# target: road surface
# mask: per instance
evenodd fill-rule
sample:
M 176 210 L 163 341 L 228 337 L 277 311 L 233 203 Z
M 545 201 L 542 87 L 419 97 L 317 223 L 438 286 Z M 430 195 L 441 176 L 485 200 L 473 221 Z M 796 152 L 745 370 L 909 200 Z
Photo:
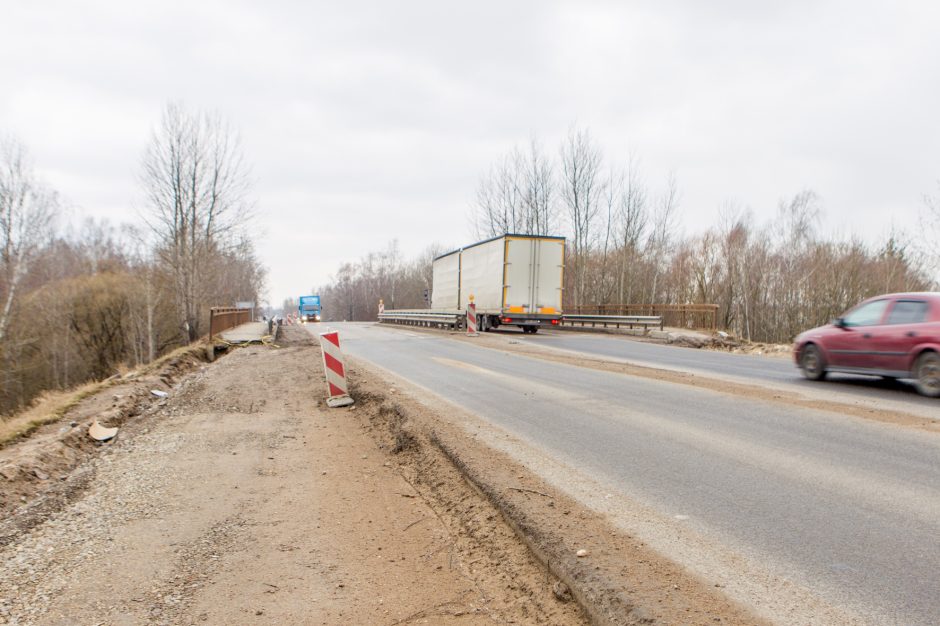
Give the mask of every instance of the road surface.
M 672 369 L 745 382 L 772 385 L 776 388 L 783 386 L 800 391 L 816 391 L 823 390 L 827 393 L 844 394 L 856 398 L 890 400 L 906 404 L 909 410 L 912 406 L 936 410 L 938 405 L 934 399 L 919 396 L 910 381 L 888 381 L 875 377 L 846 374 L 831 374 L 824 383 L 804 380 L 792 359 L 757 355 L 737 354 L 643 342 L 620 336 L 612 335 L 553 331 L 525 338 L 530 342 L 549 348 L 615 359 L 641 365 Z
M 732 593 L 782 622 L 848 622 L 857 617 L 871 623 L 936 624 L 940 604 L 940 437 L 933 433 L 787 405 L 786 400 L 768 402 L 677 384 L 607 372 L 476 346 L 448 335 L 366 324 L 330 324 L 342 333 L 344 351 L 401 377 L 513 434 L 532 448 L 564 465 L 567 473 L 546 477 L 596 508 L 599 503 L 591 493 L 580 493 L 571 485 L 592 483 L 608 490 L 612 516 L 624 528 L 645 537 L 654 547 L 704 575 L 719 577 Z M 771 382 L 794 372 L 788 362 L 699 351 L 696 368 L 710 368 L 713 376 L 727 375 Z M 620 338 L 569 336 L 537 340 L 583 351 L 621 350 Z M 687 357 L 686 350 L 629 342 L 645 360 L 670 359 L 681 365 Z

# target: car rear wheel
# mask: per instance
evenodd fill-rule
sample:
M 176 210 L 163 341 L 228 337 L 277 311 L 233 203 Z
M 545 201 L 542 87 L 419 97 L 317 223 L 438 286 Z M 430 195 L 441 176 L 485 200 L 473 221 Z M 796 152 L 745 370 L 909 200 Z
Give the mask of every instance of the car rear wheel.
M 821 380 L 825 378 L 826 374 L 825 362 L 820 350 L 815 344 L 808 344 L 803 349 L 800 360 L 800 367 L 803 374 L 808 380 Z
M 919 393 L 925 396 L 932 397 L 940 397 L 940 354 L 933 352 L 926 352 L 918 359 L 915 371 L 917 377 L 916 379 L 915 386 Z

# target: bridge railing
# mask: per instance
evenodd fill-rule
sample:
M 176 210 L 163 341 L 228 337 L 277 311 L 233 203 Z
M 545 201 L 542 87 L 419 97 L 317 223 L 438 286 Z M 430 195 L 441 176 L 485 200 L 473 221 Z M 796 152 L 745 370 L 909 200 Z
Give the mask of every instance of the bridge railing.
M 252 310 L 247 308 L 223 307 L 211 307 L 210 312 L 209 335 L 210 339 L 217 334 L 251 321 L 251 316 Z

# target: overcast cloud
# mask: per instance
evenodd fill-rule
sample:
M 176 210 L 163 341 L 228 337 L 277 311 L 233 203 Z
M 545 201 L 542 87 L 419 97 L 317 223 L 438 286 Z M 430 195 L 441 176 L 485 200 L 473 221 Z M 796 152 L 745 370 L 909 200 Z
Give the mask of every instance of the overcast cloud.
M 143 203 L 137 180 L 141 155 L 167 100 L 218 111 L 240 130 L 247 161 L 252 162 L 260 227 L 259 252 L 268 269 L 272 304 L 326 282 L 340 264 L 398 239 L 405 255 L 414 255 L 434 242 L 453 247 L 473 239 L 469 218 L 476 181 L 499 155 L 536 134 L 551 153 L 572 123 L 589 127 L 610 160 L 622 163 L 631 151 L 640 157 L 647 181 L 656 187 L 674 170 L 681 188 L 683 228 L 690 233 L 714 224 L 721 204 L 729 198 L 752 208 L 759 220 L 772 218 L 779 199 L 809 187 L 821 195 L 828 231 L 877 241 L 893 227 L 913 229 L 925 193 L 934 192 L 940 173 L 940 4 L 933 2 L 464 2 L 47 2 L 3 1 L 0 29 L 0 132 L 12 133 L 28 147 L 39 171 L 80 213 L 131 222 Z

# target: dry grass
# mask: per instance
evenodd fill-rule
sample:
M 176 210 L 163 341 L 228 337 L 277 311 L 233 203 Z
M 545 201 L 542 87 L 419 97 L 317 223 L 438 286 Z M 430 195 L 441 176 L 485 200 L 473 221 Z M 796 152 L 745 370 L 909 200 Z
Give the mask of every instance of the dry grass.
M 191 354 L 205 353 L 206 345 L 203 341 L 177 349 L 136 370 L 131 370 L 125 366 L 118 367 L 119 375 L 102 381 L 93 381 L 68 390 L 52 390 L 44 392 L 34 400 L 28 408 L 9 416 L 0 416 L 0 448 L 20 439 L 26 438 L 42 426 L 56 421 L 62 418 L 82 400 L 113 385 L 138 376 L 151 373 L 158 370 L 169 361 Z
M 110 385 L 110 381 L 97 381 L 88 383 L 76 388 L 65 390 L 46 391 L 36 398 L 28 408 L 11 416 L 3 417 L 0 421 L 0 448 L 15 440 L 26 437 L 42 426 L 60 419 L 72 408 L 85 398 L 96 393 Z
M 137 370 L 128 370 L 128 372 L 136 375 L 147 374 L 159 369 L 168 362 L 174 359 L 180 358 L 189 354 L 196 354 L 202 359 L 209 344 L 207 341 L 202 340 L 189 345 L 180 347 L 156 359 L 152 362 L 143 366 Z

